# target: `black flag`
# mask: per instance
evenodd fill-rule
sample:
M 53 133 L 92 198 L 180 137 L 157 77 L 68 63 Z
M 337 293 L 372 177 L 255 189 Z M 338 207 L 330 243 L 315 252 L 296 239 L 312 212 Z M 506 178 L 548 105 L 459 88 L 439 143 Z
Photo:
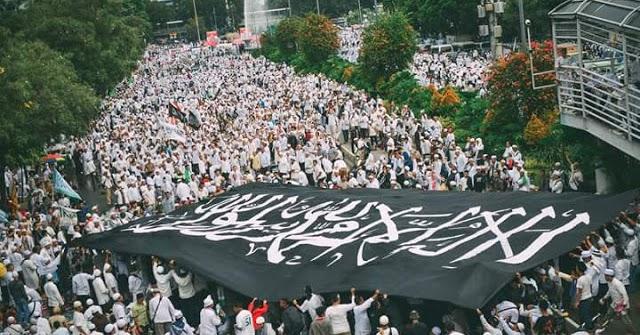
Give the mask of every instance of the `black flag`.
M 576 193 L 479 193 L 400 191 L 361 189 L 337 191 L 279 185 L 251 184 L 226 193 L 209 201 L 180 209 L 169 215 L 143 219 L 104 233 L 90 235 L 74 243 L 92 248 L 158 256 L 175 260 L 197 273 L 248 296 L 258 296 L 271 299 L 296 296 L 307 283 L 319 292 L 343 291 L 353 287 L 365 290 L 380 289 L 394 295 L 445 301 L 472 308 L 481 307 L 511 279 L 516 271 L 524 271 L 571 250 L 589 233 L 610 220 L 629 203 L 635 193 L 604 196 Z

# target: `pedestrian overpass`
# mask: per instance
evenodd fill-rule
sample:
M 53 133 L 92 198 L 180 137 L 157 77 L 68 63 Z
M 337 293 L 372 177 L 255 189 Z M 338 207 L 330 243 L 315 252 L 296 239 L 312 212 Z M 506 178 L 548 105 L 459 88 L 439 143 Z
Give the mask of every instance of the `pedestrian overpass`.
M 558 82 L 557 90 L 562 124 L 568 126 L 586 131 L 640 161 L 640 0 L 568 0 L 554 9 L 549 14 L 552 20 L 556 77 Z

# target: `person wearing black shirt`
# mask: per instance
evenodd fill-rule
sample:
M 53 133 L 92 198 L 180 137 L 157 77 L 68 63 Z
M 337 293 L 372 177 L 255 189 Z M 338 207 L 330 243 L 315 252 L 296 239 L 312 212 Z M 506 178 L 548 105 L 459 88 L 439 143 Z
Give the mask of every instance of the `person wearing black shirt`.
M 429 333 L 429 330 L 426 324 L 420 321 L 420 315 L 416 310 L 412 310 L 409 315 L 410 323 L 406 325 L 402 334 L 405 335 L 424 335 Z

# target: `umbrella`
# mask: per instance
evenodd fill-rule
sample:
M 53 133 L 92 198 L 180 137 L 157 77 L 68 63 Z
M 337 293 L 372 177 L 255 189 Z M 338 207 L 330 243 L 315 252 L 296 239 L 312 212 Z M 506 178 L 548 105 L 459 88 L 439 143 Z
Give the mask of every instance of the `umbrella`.
M 59 161 L 64 161 L 65 159 L 63 155 L 56 153 L 52 153 L 54 154 L 48 154 L 42 157 L 41 160 L 46 162 Z

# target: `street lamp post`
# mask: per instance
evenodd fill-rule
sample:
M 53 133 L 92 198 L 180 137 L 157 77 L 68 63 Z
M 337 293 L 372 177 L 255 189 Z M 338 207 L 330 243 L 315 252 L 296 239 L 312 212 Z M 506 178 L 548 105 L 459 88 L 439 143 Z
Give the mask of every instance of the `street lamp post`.
M 196 24 L 196 28 L 198 37 L 198 42 L 201 42 L 201 39 L 199 25 L 197 11 L 195 0 L 192 0 L 192 2 L 194 10 L 194 19 Z
M 317 14 L 320 15 L 320 11 L 319 0 L 316 0 Z
M 364 23 L 363 22 L 362 9 L 361 5 L 361 1 L 359 0 L 358 1 L 358 6 L 359 14 L 360 24 Z

